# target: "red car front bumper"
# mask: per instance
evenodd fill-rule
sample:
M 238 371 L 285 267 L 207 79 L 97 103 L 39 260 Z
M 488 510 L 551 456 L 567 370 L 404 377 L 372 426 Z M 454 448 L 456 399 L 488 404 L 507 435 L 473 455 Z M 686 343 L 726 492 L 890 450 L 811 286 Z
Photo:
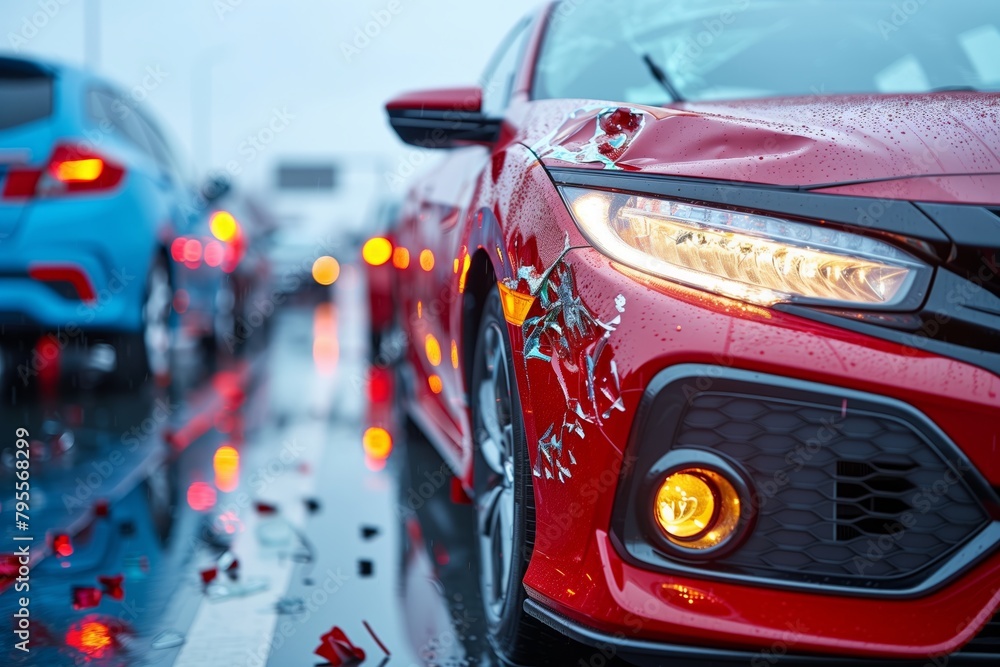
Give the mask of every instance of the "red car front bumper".
M 559 426 L 567 420 L 567 398 L 595 395 L 582 438 L 566 433 L 563 444 L 568 455 L 555 473 L 532 447 L 536 495 L 536 545 L 524 583 L 540 617 L 558 618 L 623 642 L 669 646 L 728 648 L 761 658 L 789 654 L 910 659 L 953 653 L 972 639 L 1000 606 L 1000 556 L 989 547 L 974 555 L 938 585 L 909 596 L 843 587 L 790 587 L 778 576 L 765 583 L 639 565 L 611 535 L 619 478 L 644 393 L 657 373 L 681 364 L 700 364 L 723 369 L 740 369 L 878 396 L 901 402 L 930 420 L 968 459 L 976 476 L 992 487 L 1000 486 L 1000 460 L 994 455 L 999 432 L 1000 379 L 978 367 L 773 310 L 761 309 L 630 274 L 593 249 L 576 249 L 567 256 L 582 303 L 606 322 L 622 304 L 621 320 L 603 348 L 588 386 L 585 358 L 562 360 L 584 368 L 574 378 L 547 361 L 522 357 L 517 364 L 522 404 L 533 408 L 525 417 L 528 442 L 544 439 L 549 425 Z M 516 350 L 526 343 L 521 328 L 510 328 Z M 996 528 L 995 508 L 989 508 L 989 528 Z M 622 479 L 644 471 L 627 469 Z M 663 451 L 672 446 L 664 435 Z

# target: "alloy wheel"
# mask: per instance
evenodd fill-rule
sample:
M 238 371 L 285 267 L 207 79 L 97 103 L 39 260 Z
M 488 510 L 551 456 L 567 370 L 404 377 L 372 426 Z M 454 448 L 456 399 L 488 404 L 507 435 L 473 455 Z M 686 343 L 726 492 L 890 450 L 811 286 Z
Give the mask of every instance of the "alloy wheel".
M 171 338 L 170 319 L 172 292 L 167 268 L 160 262 L 156 262 L 151 269 L 148 280 L 146 300 L 143 309 L 143 338 L 148 368 L 153 375 L 162 375 L 168 371 Z
M 515 501 L 514 438 L 512 404 L 512 387 L 508 372 L 508 356 L 502 332 L 497 323 L 491 323 L 484 332 L 485 367 L 477 388 L 476 421 L 477 445 L 485 466 L 486 476 L 477 504 L 479 549 L 484 605 L 491 620 L 496 621 L 501 617 L 512 571 Z

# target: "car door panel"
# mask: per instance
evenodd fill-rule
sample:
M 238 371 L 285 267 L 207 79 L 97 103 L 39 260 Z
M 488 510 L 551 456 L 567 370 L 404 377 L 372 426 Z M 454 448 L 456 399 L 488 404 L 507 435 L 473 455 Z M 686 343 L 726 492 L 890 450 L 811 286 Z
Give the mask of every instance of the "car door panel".
M 441 439 L 457 454 L 461 451 L 462 433 L 466 431 L 464 387 L 457 367 L 460 330 L 455 330 L 451 314 L 461 300 L 459 285 L 464 257 L 469 254 L 463 245 L 465 226 L 461 223 L 466 217 L 476 179 L 489 161 L 489 151 L 481 146 L 451 151 L 434 171 L 433 180 L 416 186 L 409 216 L 405 219 L 398 243 L 409 252 L 409 265 L 401 278 L 405 321 L 410 341 L 411 361 L 415 376 L 414 398 L 418 411 L 423 412 Z

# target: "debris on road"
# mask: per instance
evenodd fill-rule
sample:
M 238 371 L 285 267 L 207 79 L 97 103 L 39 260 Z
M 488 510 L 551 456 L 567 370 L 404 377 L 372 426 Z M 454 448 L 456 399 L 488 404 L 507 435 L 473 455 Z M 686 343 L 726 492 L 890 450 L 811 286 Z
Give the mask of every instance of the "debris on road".
M 334 667 L 339 667 L 343 665 L 354 665 L 364 661 L 366 656 L 365 651 L 352 643 L 341 628 L 335 626 L 327 633 L 321 636 L 321 645 L 315 649 L 314 653 L 324 659 Z
M 373 639 L 386 656 L 390 656 L 392 654 L 381 640 L 375 633 L 370 624 L 366 621 L 362 620 L 362 623 Z
M 304 599 L 298 597 L 283 597 L 276 602 L 275 609 L 279 615 L 292 615 L 302 613 L 306 610 Z

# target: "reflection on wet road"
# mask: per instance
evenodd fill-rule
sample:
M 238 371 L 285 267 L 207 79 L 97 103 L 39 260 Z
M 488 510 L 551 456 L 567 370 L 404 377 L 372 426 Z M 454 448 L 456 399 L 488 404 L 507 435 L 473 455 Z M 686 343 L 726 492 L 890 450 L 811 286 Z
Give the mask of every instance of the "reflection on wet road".
M 450 473 L 428 443 L 400 423 L 393 409 L 392 375 L 368 370 L 360 273 L 346 270 L 332 302 L 292 306 L 274 316 L 267 343 L 246 357 L 209 372 L 190 361 L 171 388 L 126 394 L 65 393 L 49 398 L 21 398 L 1 415 L 5 427 L 0 492 L 0 552 L 13 553 L 13 428 L 31 431 L 33 568 L 30 575 L 31 655 L 12 649 L 0 659 L 5 664 L 60 665 L 314 665 L 364 652 L 366 665 L 491 665 L 472 568 L 472 508 L 450 501 Z M 9 619 L 16 609 L 17 561 L 5 555 L 0 610 Z

